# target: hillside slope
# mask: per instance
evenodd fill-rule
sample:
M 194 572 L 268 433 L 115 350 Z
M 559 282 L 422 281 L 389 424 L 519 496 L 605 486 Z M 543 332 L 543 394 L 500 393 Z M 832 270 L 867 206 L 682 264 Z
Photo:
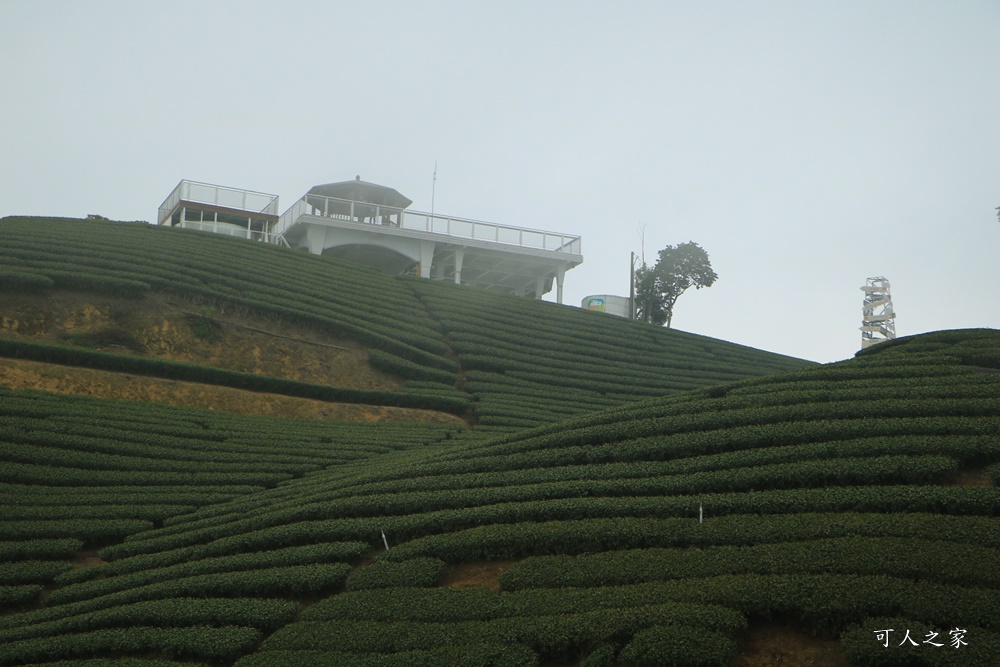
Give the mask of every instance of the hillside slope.
M 702 336 L 625 320 L 614 316 L 510 296 L 484 295 L 482 291 L 415 279 L 410 284 L 460 360 L 466 389 L 474 396 L 480 433 L 510 432 L 645 397 L 664 395 L 724 382 L 811 366 L 808 362 Z
M 0 219 L 0 289 L 18 294 L 5 302 L 0 313 L 0 355 L 73 366 L 335 402 L 443 411 L 466 418 L 483 436 L 541 424 L 632 400 L 812 365 L 805 361 L 716 340 L 562 306 L 422 280 L 393 278 L 362 266 L 209 233 L 131 223 L 12 217 Z M 327 344 L 322 355 L 302 351 L 308 340 Z M 290 338 L 266 337 L 261 331 L 291 333 Z M 329 345 L 349 348 L 334 353 Z
M 830 664 L 993 665 L 1000 652 L 1000 438 L 1000 331 L 976 330 L 929 334 L 880 345 L 846 362 L 753 378 L 641 401 L 487 439 L 473 438 L 444 426 L 424 425 L 413 432 L 261 420 L 161 408 L 142 418 L 142 406 L 10 391 L 1 403 L 5 460 L 24 476 L 2 488 L 5 507 L 19 512 L 0 542 L 8 579 L 3 600 L 23 610 L 0 618 L 0 665 L 133 658 L 136 665 L 188 664 L 287 665 L 752 665 L 751 639 L 768 622 L 835 642 Z M 140 442 L 105 424 L 103 415 L 120 421 L 141 420 L 156 435 Z M 90 538 L 73 534 L 85 519 L 133 522 Z M 82 546 L 106 543 L 94 565 L 69 569 L 65 563 Z M 123 514 L 118 484 L 134 487 L 144 517 Z M 192 479 L 181 488 L 170 460 L 190 467 Z M 236 473 L 240 464 L 261 470 L 281 463 L 274 473 Z M 96 423 L 81 422 L 80 410 L 103 414 Z M 474 571 L 481 586 L 464 588 Z M 243 461 L 243 449 L 263 458 Z M 940 646 L 922 642 L 936 632 Z
M 205 365 L 233 371 L 357 389 L 395 391 L 406 381 L 371 366 L 366 348 L 359 343 L 324 334 L 316 329 L 232 309 L 197 306 L 167 293 L 149 293 L 140 298 L 126 298 L 60 289 L 48 289 L 41 293 L 5 293 L 0 300 L 0 336 L 50 345 L 71 344 L 88 349 Z M 59 365 L 46 362 L 7 358 L 0 365 L 0 384 L 12 387 L 203 408 L 239 414 L 359 421 L 462 421 L 459 417 L 438 411 L 326 401 L 255 392 L 234 388 L 89 367 Z

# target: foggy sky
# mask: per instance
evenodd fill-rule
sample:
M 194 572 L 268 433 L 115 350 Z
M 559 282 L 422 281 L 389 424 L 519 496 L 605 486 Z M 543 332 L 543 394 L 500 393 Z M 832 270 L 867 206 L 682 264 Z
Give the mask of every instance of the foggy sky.
M 530 2 L 148 2 L 0 0 L 0 215 L 102 216 L 155 221 L 156 208 L 182 178 L 279 194 L 282 212 L 314 184 L 361 178 L 397 188 L 422 211 L 430 210 L 434 163 L 438 164 L 434 208 L 438 213 L 582 235 L 584 263 L 566 275 L 565 302 L 577 306 L 586 294 L 628 294 L 628 253 L 641 251 L 638 230 L 644 226 L 647 262 L 665 245 L 696 241 L 708 252 L 719 280 L 713 287 L 684 294 L 676 304 L 673 325 L 680 329 L 822 362 L 849 358 L 860 346 L 861 290 L 867 277 L 883 275 L 891 280 L 899 335 L 949 328 L 1000 326 L 1000 90 L 1000 3 L 990 0 Z

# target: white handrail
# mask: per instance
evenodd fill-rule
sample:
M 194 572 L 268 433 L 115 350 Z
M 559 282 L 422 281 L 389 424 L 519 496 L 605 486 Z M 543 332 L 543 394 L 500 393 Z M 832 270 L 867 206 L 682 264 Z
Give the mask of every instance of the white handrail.
M 581 242 L 579 236 L 444 215 L 416 211 L 358 201 L 315 195 L 306 195 L 290 207 L 280 218 L 275 230 L 275 234 L 283 234 L 305 215 L 368 224 L 377 224 L 462 238 L 480 240 L 515 246 L 579 254 Z
M 259 241 L 267 243 L 283 244 L 287 246 L 287 242 L 276 234 L 272 232 L 264 232 L 251 230 L 231 224 L 193 221 L 183 221 L 176 226 L 180 228 L 191 229 L 236 237 L 254 241 Z
M 180 182 L 161 205 L 159 209 L 158 224 L 162 224 L 181 201 L 205 204 L 269 215 L 278 215 L 278 196 L 249 190 L 186 180 Z

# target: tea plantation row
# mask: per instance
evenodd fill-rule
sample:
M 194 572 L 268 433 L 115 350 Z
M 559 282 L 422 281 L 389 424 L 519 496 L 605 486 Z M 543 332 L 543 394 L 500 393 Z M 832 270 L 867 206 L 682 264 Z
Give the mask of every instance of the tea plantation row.
M 0 460 L 18 479 L 0 479 L 0 498 L 13 519 L 3 523 L 0 601 L 14 612 L 0 617 L 0 664 L 166 665 L 174 661 L 241 665 L 533 665 L 543 661 L 587 665 L 729 665 L 749 625 L 771 618 L 841 641 L 852 664 L 937 664 L 943 653 L 887 653 L 872 632 L 883 627 L 964 628 L 967 645 L 950 653 L 966 665 L 993 665 L 998 651 L 1000 495 L 988 476 L 1000 460 L 1000 334 L 986 330 L 932 334 L 873 348 L 851 361 L 820 367 L 687 334 L 644 327 L 606 316 L 427 282 L 384 279 L 401 307 L 420 311 L 413 334 L 378 347 L 393 357 L 379 359 L 429 395 L 460 367 L 456 385 L 473 396 L 480 422 L 471 433 L 441 426 L 294 422 L 9 391 L 0 396 Z M 496 574 L 496 590 L 441 587 L 469 563 Z M 231 270 L 213 288 L 218 299 L 246 299 Z M 302 257 L 287 266 L 325 276 L 327 261 Z M 23 246 L 12 265 L 50 267 Z M 365 326 L 391 339 L 389 324 L 372 313 Z M 244 243 L 246 258 L 288 253 Z M 202 237 L 175 230 L 140 231 L 165 239 Z M 205 258 L 190 246 L 192 271 L 205 271 Z M 69 562 L 84 549 L 98 549 L 82 563 Z M 90 250 L 76 260 L 85 271 Z M 303 312 L 321 306 L 303 299 Z M 98 246 L 117 243 L 109 232 Z
M 496 296 L 485 298 L 481 291 L 424 281 L 413 281 L 408 284 L 438 324 L 459 357 L 467 380 L 465 386 L 477 399 L 476 411 L 480 425 L 490 427 L 488 432 L 513 430 L 648 396 L 656 396 L 809 365 L 807 362 L 685 333 L 638 325 L 615 317 L 512 297 Z
M 914 354 L 901 345 L 839 365 L 743 381 L 712 390 L 650 400 L 485 441 L 463 436 L 418 446 L 385 448 L 365 459 L 343 460 L 282 484 L 189 510 L 100 551 L 107 564 L 55 573 L 44 607 L 0 619 L 0 639 L 11 638 L 11 664 L 19 664 L 41 640 L 114 630 L 104 616 L 136 604 L 196 595 L 320 600 L 297 621 L 259 635 L 240 664 L 429 664 L 445 658 L 461 665 L 532 664 L 539 660 L 578 661 L 582 664 L 728 664 L 746 624 L 778 614 L 816 632 L 841 635 L 860 665 L 875 659 L 862 640 L 874 617 L 900 617 L 919 624 L 965 628 L 969 645 L 962 664 L 984 665 L 998 633 L 994 610 L 999 606 L 1000 494 L 993 485 L 956 485 L 959 476 L 1000 462 L 1000 374 L 978 371 L 933 349 Z M 519 559 L 499 576 L 500 591 L 438 589 L 446 562 L 452 564 Z M 1000 337 L 988 332 L 968 332 L 984 360 L 1000 350 Z M 222 659 L 200 653 L 194 633 L 187 649 L 163 649 L 165 655 Z M 62 657 L 107 655 L 88 639 Z M 159 439 L 152 449 L 164 456 L 168 440 Z
M 429 281 L 397 279 L 358 265 L 208 233 L 130 223 L 11 217 L 0 220 L 6 244 L 0 250 L 0 289 L 44 291 L 52 287 L 138 298 L 150 291 L 166 291 L 214 305 L 231 305 L 315 327 L 369 346 L 371 366 L 409 380 L 403 391 L 377 392 L 325 386 L 145 358 L 9 340 L 0 342 L 0 354 L 327 400 L 440 410 L 466 416 L 471 396 L 481 436 L 540 424 L 640 398 L 811 365 L 807 362 L 681 332 L 639 326 L 618 318 Z
M 156 528 L 170 518 L 243 496 L 251 495 L 314 471 L 333 469 L 344 463 L 423 446 L 455 435 L 456 428 L 422 424 L 344 424 L 332 427 L 318 423 L 267 418 L 247 418 L 179 408 L 0 389 L 0 506 L 5 520 L 0 525 L 0 560 L 7 563 L 0 571 L 4 607 L 17 607 L 37 598 L 43 586 L 68 573 L 70 560 L 81 551 L 120 541 L 130 535 Z M 314 563 L 319 557 L 313 552 L 301 562 Z M 349 557 L 358 556 L 356 546 Z

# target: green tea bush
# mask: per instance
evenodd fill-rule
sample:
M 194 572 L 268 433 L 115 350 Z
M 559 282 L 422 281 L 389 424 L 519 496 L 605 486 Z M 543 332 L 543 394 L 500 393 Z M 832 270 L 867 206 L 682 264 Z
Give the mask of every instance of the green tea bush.
M 10 586 L 0 585 L 0 609 L 8 609 L 25 605 L 37 599 L 41 594 L 43 590 L 42 586 L 38 585 L 30 585 Z
M 53 287 L 55 283 L 52 279 L 45 275 L 28 271 L 23 271 L 10 268 L 4 268 L 0 270 L 0 290 L 15 291 L 38 291 Z
M 665 665 L 680 667 L 727 667 L 735 656 L 737 647 L 733 639 L 717 632 L 683 625 L 667 625 L 648 628 L 641 631 L 625 646 L 620 655 L 622 661 L 639 666 L 659 667 Z
M 581 660 L 580 667 L 613 667 L 620 648 L 615 645 L 610 643 L 603 643 L 594 648 L 588 655 Z
M 986 468 L 985 472 L 995 487 L 996 486 L 1000 486 L 1000 463 L 997 463 Z
M 42 560 L 58 560 L 70 558 L 84 547 L 83 541 L 76 539 L 68 538 L 66 539 L 47 539 L 0 542 L 0 563 L 35 559 Z
M 65 618 L 0 631 L 0 643 L 104 629 L 135 626 L 177 627 L 206 625 L 216 627 L 230 625 L 253 627 L 263 631 L 271 631 L 291 621 L 298 612 L 298 604 L 290 601 L 273 599 L 239 598 L 230 599 L 182 597 L 133 603 Z
M 129 535 L 149 530 L 153 527 L 152 521 L 133 519 L 104 520 L 94 519 L 58 519 L 56 520 L 37 520 L 7 521 L 0 523 L 0 539 L 7 541 L 70 538 L 77 539 L 89 545 L 120 541 Z
M 0 586 L 15 586 L 25 584 L 42 584 L 50 582 L 58 575 L 72 568 L 71 564 L 65 562 L 51 561 L 28 561 L 6 563 L 0 566 Z
M 276 568 L 298 566 L 312 566 L 316 564 L 344 562 L 359 558 L 368 547 L 360 543 L 335 543 L 329 543 L 287 548 L 276 550 L 192 560 L 158 568 L 150 568 L 66 586 L 51 593 L 47 600 L 50 605 L 89 599 L 121 591 L 125 591 L 157 583 L 204 575 L 231 572 L 241 572 L 250 573 L 256 570 L 272 570 Z M 107 568 L 101 568 L 101 572 L 107 574 Z
M 519 644 L 466 644 L 422 650 L 372 654 L 309 650 L 271 650 L 258 652 L 242 658 L 236 663 L 236 667 L 440 667 L 445 664 L 451 667 L 537 667 L 539 657 L 529 648 Z
M 429 587 L 436 586 L 443 570 L 445 565 L 443 561 L 433 558 L 418 558 L 400 562 L 382 561 L 374 563 L 365 568 L 353 571 L 347 579 L 347 590 L 352 591 L 357 590 L 402 587 Z
M 388 653 L 411 650 L 425 650 L 444 645 L 491 643 L 515 643 L 527 645 L 543 659 L 565 659 L 589 650 L 603 642 L 624 640 L 643 628 L 682 622 L 678 615 L 678 608 L 668 604 L 549 615 L 514 616 L 483 621 L 467 621 L 436 623 L 407 621 L 383 622 L 341 620 L 334 623 L 300 622 L 280 629 L 263 643 L 262 650 L 299 650 L 303 649 L 366 653 Z M 687 621 L 712 630 L 735 634 L 745 629 L 746 621 L 735 612 L 706 609 L 696 621 Z
M 11 642 L 0 646 L 0 665 L 12 665 L 41 661 L 49 662 L 74 657 L 84 658 L 108 653 L 147 654 L 152 651 L 160 651 L 173 658 L 199 658 L 213 660 L 232 660 L 253 648 L 260 639 L 260 632 L 252 628 L 227 626 L 219 628 L 211 627 L 170 628 L 138 627 L 111 629 Z
M 408 379 L 434 381 L 450 385 L 454 384 L 457 379 L 455 373 L 421 365 L 377 349 L 371 349 L 368 353 L 368 359 L 373 367 L 391 374 Z
M 745 629 L 745 619 L 738 612 L 716 605 L 673 601 L 664 597 L 664 587 L 655 584 L 636 586 L 553 589 L 531 589 L 513 592 L 498 591 L 482 588 L 397 588 L 355 591 L 329 597 L 316 603 L 304 612 L 303 620 L 312 622 L 349 620 L 394 622 L 399 621 L 414 621 L 435 623 L 568 614 L 604 610 L 610 613 L 617 609 L 637 607 L 653 607 L 675 619 L 687 618 L 692 625 L 706 625 L 733 635 Z
M 514 590 L 539 586 L 557 588 L 568 587 L 622 585 L 654 581 L 745 573 L 770 574 L 812 573 L 881 574 L 924 581 L 993 588 L 1000 588 L 1000 553 L 997 549 L 968 544 L 906 538 L 869 538 L 846 537 L 802 542 L 783 542 L 742 547 L 724 546 L 701 549 L 655 549 L 587 554 L 576 557 L 562 556 L 536 557 L 516 563 L 502 573 L 500 580 L 503 589 Z
M 189 597 L 271 597 L 275 596 L 304 597 L 332 593 L 342 587 L 351 568 L 348 564 L 318 564 L 259 569 L 253 570 L 200 575 L 150 584 L 89 599 L 52 606 L 14 616 L 0 617 L 0 629 L 17 627 L 55 620 L 142 601 Z

